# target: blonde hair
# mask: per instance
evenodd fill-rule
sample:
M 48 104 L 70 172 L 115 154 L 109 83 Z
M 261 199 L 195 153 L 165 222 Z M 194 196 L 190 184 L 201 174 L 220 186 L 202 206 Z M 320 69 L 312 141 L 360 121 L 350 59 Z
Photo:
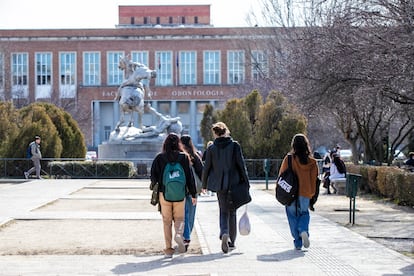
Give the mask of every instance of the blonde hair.
M 213 123 L 212 130 L 216 136 L 229 136 L 230 134 L 230 132 L 228 128 L 225 123 L 221 122 L 218 122 L 214 124 Z

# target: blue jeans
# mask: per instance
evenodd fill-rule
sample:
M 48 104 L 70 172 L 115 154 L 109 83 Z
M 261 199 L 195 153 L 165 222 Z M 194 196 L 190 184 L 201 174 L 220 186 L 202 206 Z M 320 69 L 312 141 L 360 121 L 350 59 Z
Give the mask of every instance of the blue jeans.
M 196 208 L 197 207 L 192 204 L 192 197 L 190 194 L 186 196 L 185 201 L 185 212 L 184 225 L 184 229 L 183 236 L 184 240 L 190 240 L 192 229 L 193 231 L 194 222 L 195 218 Z
M 295 248 L 302 248 L 302 240 L 300 234 L 305 231 L 309 236 L 309 224 L 310 220 L 309 209 L 308 211 L 310 199 L 305 197 L 299 196 L 297 200 L 298 200 L 297 209 L 296 208 L 296 200 L 290 206 L 286 206 L 285 208 L 290 229 L 292 236 L 294 239 L 294 244 Z
M 237 214 L 235 209 L 230 207 L 229 205 L 228 198 L 228 191 L 219 191 L 218 190 L 217 195 L 219 206 L 220 233 L 220 240 L 223 234 L 228 234 L 230 238 L 232 244 L 235 244 L 235 242 L 237 235 L 237 219 L 236 214 Z

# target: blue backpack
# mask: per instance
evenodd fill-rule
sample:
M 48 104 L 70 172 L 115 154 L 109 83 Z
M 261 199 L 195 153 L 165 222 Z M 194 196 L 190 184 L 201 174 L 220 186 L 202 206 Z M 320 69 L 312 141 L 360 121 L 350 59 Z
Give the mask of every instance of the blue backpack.
M 186 178 L 185 173 L 183 168 L 179 162 L 170 162 L 166 164 L 164 170 L 163 175 L 164 195 L 165 200 L 172 202 L 176 202 L 184 200 L 186 193 Z
M 33 142 L 31 142 L 27 148 L 26 152 L 26 156 L 29 160 L 32 156 L 32 152 L 31 150 Z

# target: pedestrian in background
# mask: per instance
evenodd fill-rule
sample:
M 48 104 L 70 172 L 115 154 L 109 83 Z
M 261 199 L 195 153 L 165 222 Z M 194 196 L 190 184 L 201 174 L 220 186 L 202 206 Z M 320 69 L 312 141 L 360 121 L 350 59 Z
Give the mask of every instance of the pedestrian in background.
M 213 144 L 213 140 L 212 142 L 211 140 L 207 142 L 206 147 L 202 155 L 202 161 L 205 162 L 206 152 L 208 148 L 209 147 Z M 215 193 L 213 192 L 208 190 L 206 193 L 201 193 L 204 195 L 211 196 L 215 196 Z
M 38 179 L 42 179 L 41 174 L 40 176 L 41 170 L 41 163 L 40 163 L 42 156 L 40 149 L 41 137 L 39 136 L 35 136 L 35 140 L 30 143 L 29 146 L 30 150 L 29 151 L 31 156 L 30 157 L 33 163 L 33 167 L 27 171 L 23 172 L 26 179 L 28 179 L 30 175 L 34 172 L 36 173 L 36 178 Z
M 192 202 L 192 195 L 189 193 L 187 193 L 185 203 L 184 233 L 183 231 L 184 244 L 187 251 L 189 245 L 191 241 L 191 234 L 193 229 L 195 217 L 196 210 L 196 206 Z M 183 135 L 180 139 L 184 147 L 184 150 L 189 154 L 191 166 L 194 168 L 194 171 L 201 180 L 203 168 L 203 164 L 200 156 L 192 141 L 191 137 L 188 135 Z
M 335 153 L 333 153 L 332 156 L 332 163 L 330 167 L 330 180 L 346 178 L 346 166 L 339 154 Z
M 333 152 L 332 157 L 332 163 L 330 167 L 330 173 L 329 178 L 331 185 L 334 190 L 334 194 L 338 193 L 337 192 L 337 188 L 334 184 L 335 180 L 341 179 L 339 180 L 345 180 L 346 178 L 346 166 L 339 154 Z
M 292 168 L 298 177 L 299 185 L 299 194 L 297 199 L 290 205 L 285 207 L 287 217 L 292 237 L 294 238 L 294 246 L 296 250 L 301 250 L 302 246 L 306 248 L 310 247 L 309 234 L 309 226 L 310 220 L 309 207 L 310 199 L 314 196 L 316 189 L 315 183 L 319 173 L 317 162 L 312 156 L 309 142 L 307 138 L 304 134 L 296 134 L 293 138 L 291 144 L 291 150 L 288 154 L 292 154 Z M 286 156 L 282 162 L 279 173 L 279 175 L 288 168 L 288 157 Z
M 234 249 L 237 235 L 237 223 L 236 210 L 230 202 L 230 193 L 232 185 L 249 185 L 249 181 L 245 164 L 240 145 L 230 137 L 230 132 L 227 126 L 222 122 L 217 122 L 212 127 L 212 131 L 215 139 L 212 145 L 207 148 L 206 152 L 204 168 L 202 177 L 203 187 L 203 193 L 207 189 L 217 193 L 219 208 L 219 218 L 220 230 L 219 237 L 221 240 L 221 247 L 223 252 L 226 253 Z
M 163 222 L 165 244 L 164 255 L 167 258 L 172 258 L 175 251 L 172 247 L 172 223 L 174 222 L 175 235 L 174 239 L 178 246 L 178 253 L 185 253 L 185 248 L 183 236 L 184 221 L 185 195 L 181 201 L 167 201 L 164 197 L 165 187 L 163 181 L 164 170 L 167 164 L 171 162 L 179 162 L 184 170 L 185 176 L 185 181 L 187 190 L 191 195 L 191 201 L 194 206 L 197 202 L 195 185 L 190 168 L 190 157 L 185 151 L 178 135 L 171 132 L 165 139 L 163 145 L 162 152 L 156 155 L 151 167 L 151 183 L 158 183 L 159 187 L 159 200 Z
M 409 152 L 409 159 L 407 159 L 404 163 L 405 165 L 410 166 L 414 166 L 414 152 Z
M 331 194 L 330 189 L 330 180 L 329 178 L 330 174 L 331 158 L 331 152 L 329 149 L 324 158 L 322 170 L 323 174 L 323 187 L 327 189 L 327 194 Z
M 202 160 L 204 163 L 205 159 L 206 152 L 208 148 L 209 147 L 213 144 L 213 141 L 208 141 L 206 145 L 206 148 L 202 155 Z

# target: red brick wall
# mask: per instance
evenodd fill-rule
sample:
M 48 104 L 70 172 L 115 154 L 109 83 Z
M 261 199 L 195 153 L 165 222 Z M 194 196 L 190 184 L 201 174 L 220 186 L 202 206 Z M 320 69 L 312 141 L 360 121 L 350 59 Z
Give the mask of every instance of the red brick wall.
M 29 57 L 29 102 L 34 102 L 35 76 L 35 62 L 34 58 L 36 52 L 51 52 L 53 57 L 53 92 L 52 99 L 45 99 L 56 103 L 59 102 L 59 52 L 76 52 L 77 58 L 77 94 L 74 115 L 80 117 L 90 116 L 92 100 L 113 100 L 117 87 L 113 86 L 107 86 L 107 72 L 106 67 L 108 51 L 124 51 L 126 55 L 133 51 L 148 51 L 149 66 L 155 69 L 155 51 L 174 51 L 174 56 L 180 51 L 197 51 L 197 85 L 189 86 L 156 87 L 153 80 L 150 86 L 154 93 L 153 100 L 189 100 L 193 99 L 212 100 L 224 100 L 240 95 L 243 91 L 244 85 L 227 85 L 227 50 L 244 50 L 249 42 L 245 37 L 253 35 L 257 28 L 215 28 L 211 27 L 195 28 L 137 28 L 102 29 L 36 30 L 0 30 L 0 51 L 4 53 L 6 98 L 11 99 L 10 90 L 11 86 L 10 73 L 10 57 L 12 52 L 27 52 Z M 83 55 L 84 51 L 99 51 L 101 55 L 101 87 L 82 87 L 83 75 Z M 203 86 L 203 50 L 221 50 L 221 85 L 215 86 Z M 90 144 L 91 119 L 82 119 L 79 123 L 85 133 L 85 137 Z M 245 73 L 246 81 L 250 80 L 250 73 L 251 69 L 248 63 L 248 56 L 246 53 L 246 62 Z M 252 50 L 257 47 L 257 39 L 251 45 Z M 176 66 L 173 70 L 173 78 L 175 83 Z M 274 34 L 274 29 L 269 29 L 269 34 Z
M 156 18 L 160 16 L 160 24 L 169 24 L 169 17 L 173 17 L 173 24 L 181 24 L 181 17 L 185 17 L 186 21 L 186 24 L 194 24 L 194 17 L 197 16 L 198 18 L 198 24 L 210 24 L 210 5 L 161 5 L 157 6 L 119 6 L 119 25 L 127 25 L 131 24 L 131 17 L 135 17 L 135 24 L 143 24 L 145 17 L 150 18 L 148 24 L 156 24 Z

